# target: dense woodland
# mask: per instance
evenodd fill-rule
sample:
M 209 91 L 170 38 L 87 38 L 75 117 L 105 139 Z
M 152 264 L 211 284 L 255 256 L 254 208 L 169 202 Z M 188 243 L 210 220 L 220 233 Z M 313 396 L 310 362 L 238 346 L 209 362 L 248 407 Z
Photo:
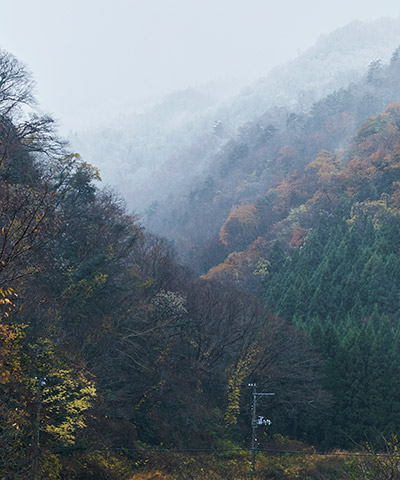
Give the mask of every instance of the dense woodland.
M 387 66 L 379 60 L 372 61 L 362 80 L 332 93 L 315 103 L 307 110 L 290 109 L 286 107 L 270 109 L 256 120 L 242 126 L 235 137 L 231 139 L 218 151 L 210 162 L 208 174 L 197 183 L 187 195 L 172 196 L 169 202 L 150 211 L 150 225 L 167 237 L 173 239 L 181 257 L 202 274 L 223 260 L 232 251 L 242 250 L 260 235 L 264 234 L 264 224 L 272 224 L 280 220 L 281 211 L 272 218 L 267 218 L 268 211 L 261 214 L 263 222 L 253 226 L 249 217 L 249 224 L 238 220 L 241 211 L 246 212 L 255 204 L 259 212 L 267 201 L 266 192 L 279 188 L 283 190 L 286 175 L 295 173 L 315 159 L 321 151 L 327 150 L 343 156 L 348 145 L 368 118 L 381 113 L 389 105 L 399 99 L 399 66 L 397 50 Z M 234 231 L 234 225 L 239 222 L 245 232 Z M 229 240 L 229 230 L 235 233 Z M 220 238 L 221 230 L 227 238 Z
M 255 82 L 244 87 L 226 79 L 204 85 L 196 85 L 173 93 L 140 111 L 130 112 L 128 101 L 124 112 L 117 118 L 109 118 L 102 127 L 93 127 L 85 131 L 78 131 L 68 135 L 74 150 L 81 153 L 87 161 L 100 168 L 103 181 L 112 185 L 122 194 L 129 207 L 139 213 L 146 212 L 146 226 L 156 233 L 175 239 L 180 237 L 182 229 L 181 221 L 177 223 L 171 210 L 183 194 L 198 190 L 209 175 L 214 178 L 215 173 L 209 171 L 218 161 L 215 157 L 219 154 L 224 155 L 224 150 L 231 140 L 235 140 L 238 129 L 269 112 L 272 124 L 280 117 L 284 123 L 290 113 L 306 113 L 314 103 L 336 90 L 348 87 L 351 82 L 360 82 L 367 66 L 373 59 L 382 58 L 386 63 L 400 42 L 400 20 L 386 18 L 367 23 L 356 21 L 320 37 L 312 47 L 301 53 L 293 60 L 276 67 Z M 265 126 L 265 119 L 257 122 Z M 266 59 L 259 58 L 260 66 Z M 224 195 L 229 194 L 229 190 L 222 191 Z M 375 112 L 379 113 L 386 105 Z
M 216 448 L 228 439 L 247 442 L 250 413 L 245 411 L 239 422 L 241 385 L 248 377 L 286 393 L 276 401 L 276 412 L 284 419 L 289 406 L 308 411 L 321 389 L 317 355 L 311 348 L 304 334 L 266 311 L 261 302 L 252 295 L 219 283 L 198 278 L 176 263 L 173 252 L 159 239 L 146 233 L 134 217 L 127 215 L 121 200 L 112 193 L 96 188 L 99 172 L 75 154 L 68 153 L 64 144 L 55 136 L 51 118 L 39 116 L 34 107 L 31 78 L 22 65 L 9 54 L 2 51 L 0 61 L 2 80 L 0 86 L 1 128 L 1 309 L 1 386 L 0 435 L 2 448 L 0 470 L 4 478 L 128 478 L 136 465 L 141 465 L 143 454 L 139 451 L 164 445 L 170 448 Z
M 272 420 L 272 426 L 259 431 L 258 478 L 385 478 L 381 472 L 398 469 L 398 456 L 363 458 L 316 456 L 317 451 L 380 449 L 396 452 L 400 422 L 399 379 L 400 351 L 399 306 L 400 268 L 400 106 L 399 102 L 400 48 L 387 66 L 373 61 L 363 82 L 332 94 L 303 113 L 266 114 L 259 122 L 249 124 L 219 153 L 208 181 L 172 207 L 181 225 L 180 254 L 186 266 L 179 263 L 170 244 L 146 231 L 114 192 L 99 187 L 100 173 L 58 138 L 51 118 L 41 115 L 33 99 L 31 74 L 11 54 L 0 52 L 0 339 L 0 479 L 100 479 L 247 478 L 250 472 L 248 449 L 251 439 L 251 390 L 246 384 L 256 382 L 260 391 L 275 392 L 275 397 L 259 403 L 259 412 Z M 302 451 L 310 455 L 267 455 L 272 451 Z

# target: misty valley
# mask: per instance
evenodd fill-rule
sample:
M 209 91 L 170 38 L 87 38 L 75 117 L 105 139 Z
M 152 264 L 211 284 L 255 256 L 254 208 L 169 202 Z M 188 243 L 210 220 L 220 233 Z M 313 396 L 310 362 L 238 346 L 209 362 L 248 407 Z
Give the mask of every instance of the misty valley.
M 320 39 L 315 46 L 239 92 L 218 83 L 177 91 L 142 112 L 91 130 L 72 132 L 66 140 L 59 135 L 53 117 L 42 112 L 35 99 L 33 76 L 18 58 L 2 49 L 0 55 L 0 480 L 237 480 L 246 479 L 369 480 L 400 479 L 400 21 L 383 20 L 368 24 L 355 22 Z

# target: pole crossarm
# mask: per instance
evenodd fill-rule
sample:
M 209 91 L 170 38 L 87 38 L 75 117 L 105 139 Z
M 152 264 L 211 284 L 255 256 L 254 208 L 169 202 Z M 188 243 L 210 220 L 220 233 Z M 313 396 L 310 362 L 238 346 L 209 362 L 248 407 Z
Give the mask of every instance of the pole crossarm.
M 255 461 L 257 446 L 256 430 L 258 425 L 256 419 L 256 409 L 257 401 L 260 397 L 267 396 L 273 396 L 276 394 L 274 393 L 257 392 L 256 390 L 257 386 L 255 382 L 247 385 L 253 388 L 253 397 L 252 420 L 252 432 L 251 461 L 252 468 L 251 475 L 254 479 L 255 469 Z

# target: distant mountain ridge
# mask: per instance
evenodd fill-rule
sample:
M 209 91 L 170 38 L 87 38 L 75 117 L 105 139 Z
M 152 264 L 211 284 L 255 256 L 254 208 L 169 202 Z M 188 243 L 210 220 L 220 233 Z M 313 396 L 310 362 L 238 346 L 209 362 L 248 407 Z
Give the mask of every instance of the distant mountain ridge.
M 178 250 L 187 263 L 202 273 L 223 262 L 230 265 L 237 264 L 240 258 L 231 256 L 252 247 L 259 236 L 264 237 L 267 227 L 278 222 L 280 211 L 267 209 L 276 196 L 282 195 L 284 206 L 289 204 L 295 209 L 304 192 L 298 190 L 298 184 L 291 180 L 324 150 L 334 153 L 342 160 L 348 144 L 368 117 L 379 114 L 390 104 L 400 100 L 400 48 L 396 48 L 387 65 L 379 61 L 373 62 L 361 80 L 328 95 L 314 104 L 308 111 L 298 111 L 284 108 L 272 109 L 253 122 L 247 124 L 240 129 L 236 137 L 225 144 L 210 162 L 208 176 L 199 179 L 188 192 L 171 196 L 150 213 L 148 221 L 153 222 L 154 228 L 168 238 L 173 239 Z M 256 248 L 263 250 L 265 246 L 259 243 Z
M 222 147 L 236 135 L 238 128 L 264 114 L 268 109 L 285 107 L 297 111 L 306 110 L 323 96 L 360 79 L 371 61 L 379 57 L 387 62 L 393 50 L 400 44 L 400 19 L 382 19 L 369 23 L 356 21 L 319 38 L 316 44 L 293 60 L 275 68 L 266 76 L 233 96 L 234 87 L 209 89 L 191 88 L 171 95 L 141 114 L 128 118 L 124 118 L 103 129 L 76 134 L 70 138 L 72 147 L 81 153 L 87 161 L 99 167 L 104 181 L 120 191 L 132 210 L 143 213 L 151 206 L 165 201 L 171 194 L 175 197 L 189 192 L 198 179 L 208 175 L 209 166 Z
M 271 70 L 267 76 L 257 81 L 251 89 L 258 102 L 254 101 L 254 108 L 258 108 L 260 116 L 267 108 L 273 106 L 291 105 L 301 108 L 307 107 L 311 104 L 334 90 L 347 86 L 352 82 L 360 79 L 370 62 L 378 58 L 385 62 L 389 60 L 393 51 L 400 43 L 400 19 L 384 18 L 371 22 L 354 21 L 347 25 L 319 38 L 314 46 L 308 49 L 293 60 L 278 66 Z

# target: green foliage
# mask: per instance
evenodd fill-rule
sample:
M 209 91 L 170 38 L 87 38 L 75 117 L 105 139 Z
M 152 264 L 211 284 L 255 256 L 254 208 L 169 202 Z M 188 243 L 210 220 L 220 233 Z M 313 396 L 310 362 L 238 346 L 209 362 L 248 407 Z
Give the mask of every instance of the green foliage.
M 388 441 L 384 441 L 384 450 L 379 452 L 375 451 L 369 447 L 361 454 L 359 458 L 354 458 L 353 460 L 346 463 L 346 479 L 353 480 L 397 480 L 399 477 L 400 457 L 399 450 L 399 442 L 397 436 L 393 435 Z
M 362 236 L 356 227 L 341 222 L 328 227 L 320 226 L 311 233 L 304 247 L 276 273 L 269 276 L 265 282 L 267 302 L 281 314 L 290 318 L 307 331 L 313 343 L 323 356 L 325 365 L 325 386 L 333 395 L 334 407 L 329 411 L 332 416 L 323 427 L 324 437 L 318 439 L 330 445 L 350 445 L 346 438 L 359 442 L 377 439 L 377 432 L 384 430 L 387 434 L 400 428 L 396 415 L 398 408 L 397 393 L 399 386 L 397 380 L 397 365 L 400 359 L 398 350 L 399 330 L 394 316 L 400 309 L 399 297 L 396 293 L 400 287 L 400 279 L 397 258 L 398 244 L 392 242 L 392 238 L 400 238 L 398 226 L 385 224 L 378 226 Z
M 367 441 L 378 442 L 380 435 L 400 431 L 400 330 L 397 317 L 400 310 L 400 161 L 399 105 L 394 104 L 365 123 L 346 155 L 347 163 L 324 149 L 338 146 L 355 132 L 354 127 L 363 117 L 360 108 L 376 110 L 377 98 L 357 104 L 355 90 L 340 91 L 317 103 L 309 114 L 287 117 L 286 128 L 250 126 L 241 132 L 241 141 L 227 144 L 216 167 L 220 176 L 200 186 L 189 204 L 220 225 L 221 248 L 212 258 L 228 257 L 226 261 L 209 272 L 234 281 L 227 285 L 195 277 L 177 264 L 172 251 L 164 242 L 144 232 L 115 195 L 95 187 L 100 173 L 74 153 L 67 153 L 51 128 L 51 119 L 34 116 L 21 120 L 18 102 L 32 104 L 31 82 L 18 79 L 9 91 L 16 95 L 16 107 L 0 97 L 0 438 L 2 474 L 10 478 L 25 477 L 30 470 L 35 478 L 130 479 L 137 469 L 139 477 L 240 479 L 249 476 L 249 455 L 243 450 L 195 456 L 163 451 L 164 446 L 179 448 L 211 448 L 245 443 L 249 432 L 249 409 L 240 386 L 253 376 L 259 385 L 277 392 L 270 411 L 274 430 L 329 447 Z M 337 479 L 336 466 L 311 456 L 272 458 L 265 453 L 259 456 L 259 473 L 268 478 L 317 478 L 320 473 Z M 380 457 L 365 467 L 359 462 L 347 464 L 349 475 L 378 475 L 385 467 Z M 252 289 L 261 281 L 267 306 L 279 316 L 269 315 L 253 295 L 236 290 L 231 283 L 246 284 Z M 14 59 L 0 53 L 2 72 L 26 74 Z M 243 175 L 230 201 L 221 188 Z M 384 84 L 380 69 L 371 76 L 369 88 Z M 180 221 L 201 227 L 195 215 Z M 159 450 L 151 455 L 138 451 L 144 446 Z
M 38 477 L 38 480 L 62 480 L 62 464 L 60 460 L 60 456 L 56 454 L 52 453 L 48 451 L 44 451 L 41 456 L 40 469 Z
M 114 480 L 127 480 L 132 478 L 133 471 L 128 460 L 125 455 L 119 454 L 115 454 L 109 451 L 98 451 L 94 450 L 83 457 L 80 462 L 80 478 Z

